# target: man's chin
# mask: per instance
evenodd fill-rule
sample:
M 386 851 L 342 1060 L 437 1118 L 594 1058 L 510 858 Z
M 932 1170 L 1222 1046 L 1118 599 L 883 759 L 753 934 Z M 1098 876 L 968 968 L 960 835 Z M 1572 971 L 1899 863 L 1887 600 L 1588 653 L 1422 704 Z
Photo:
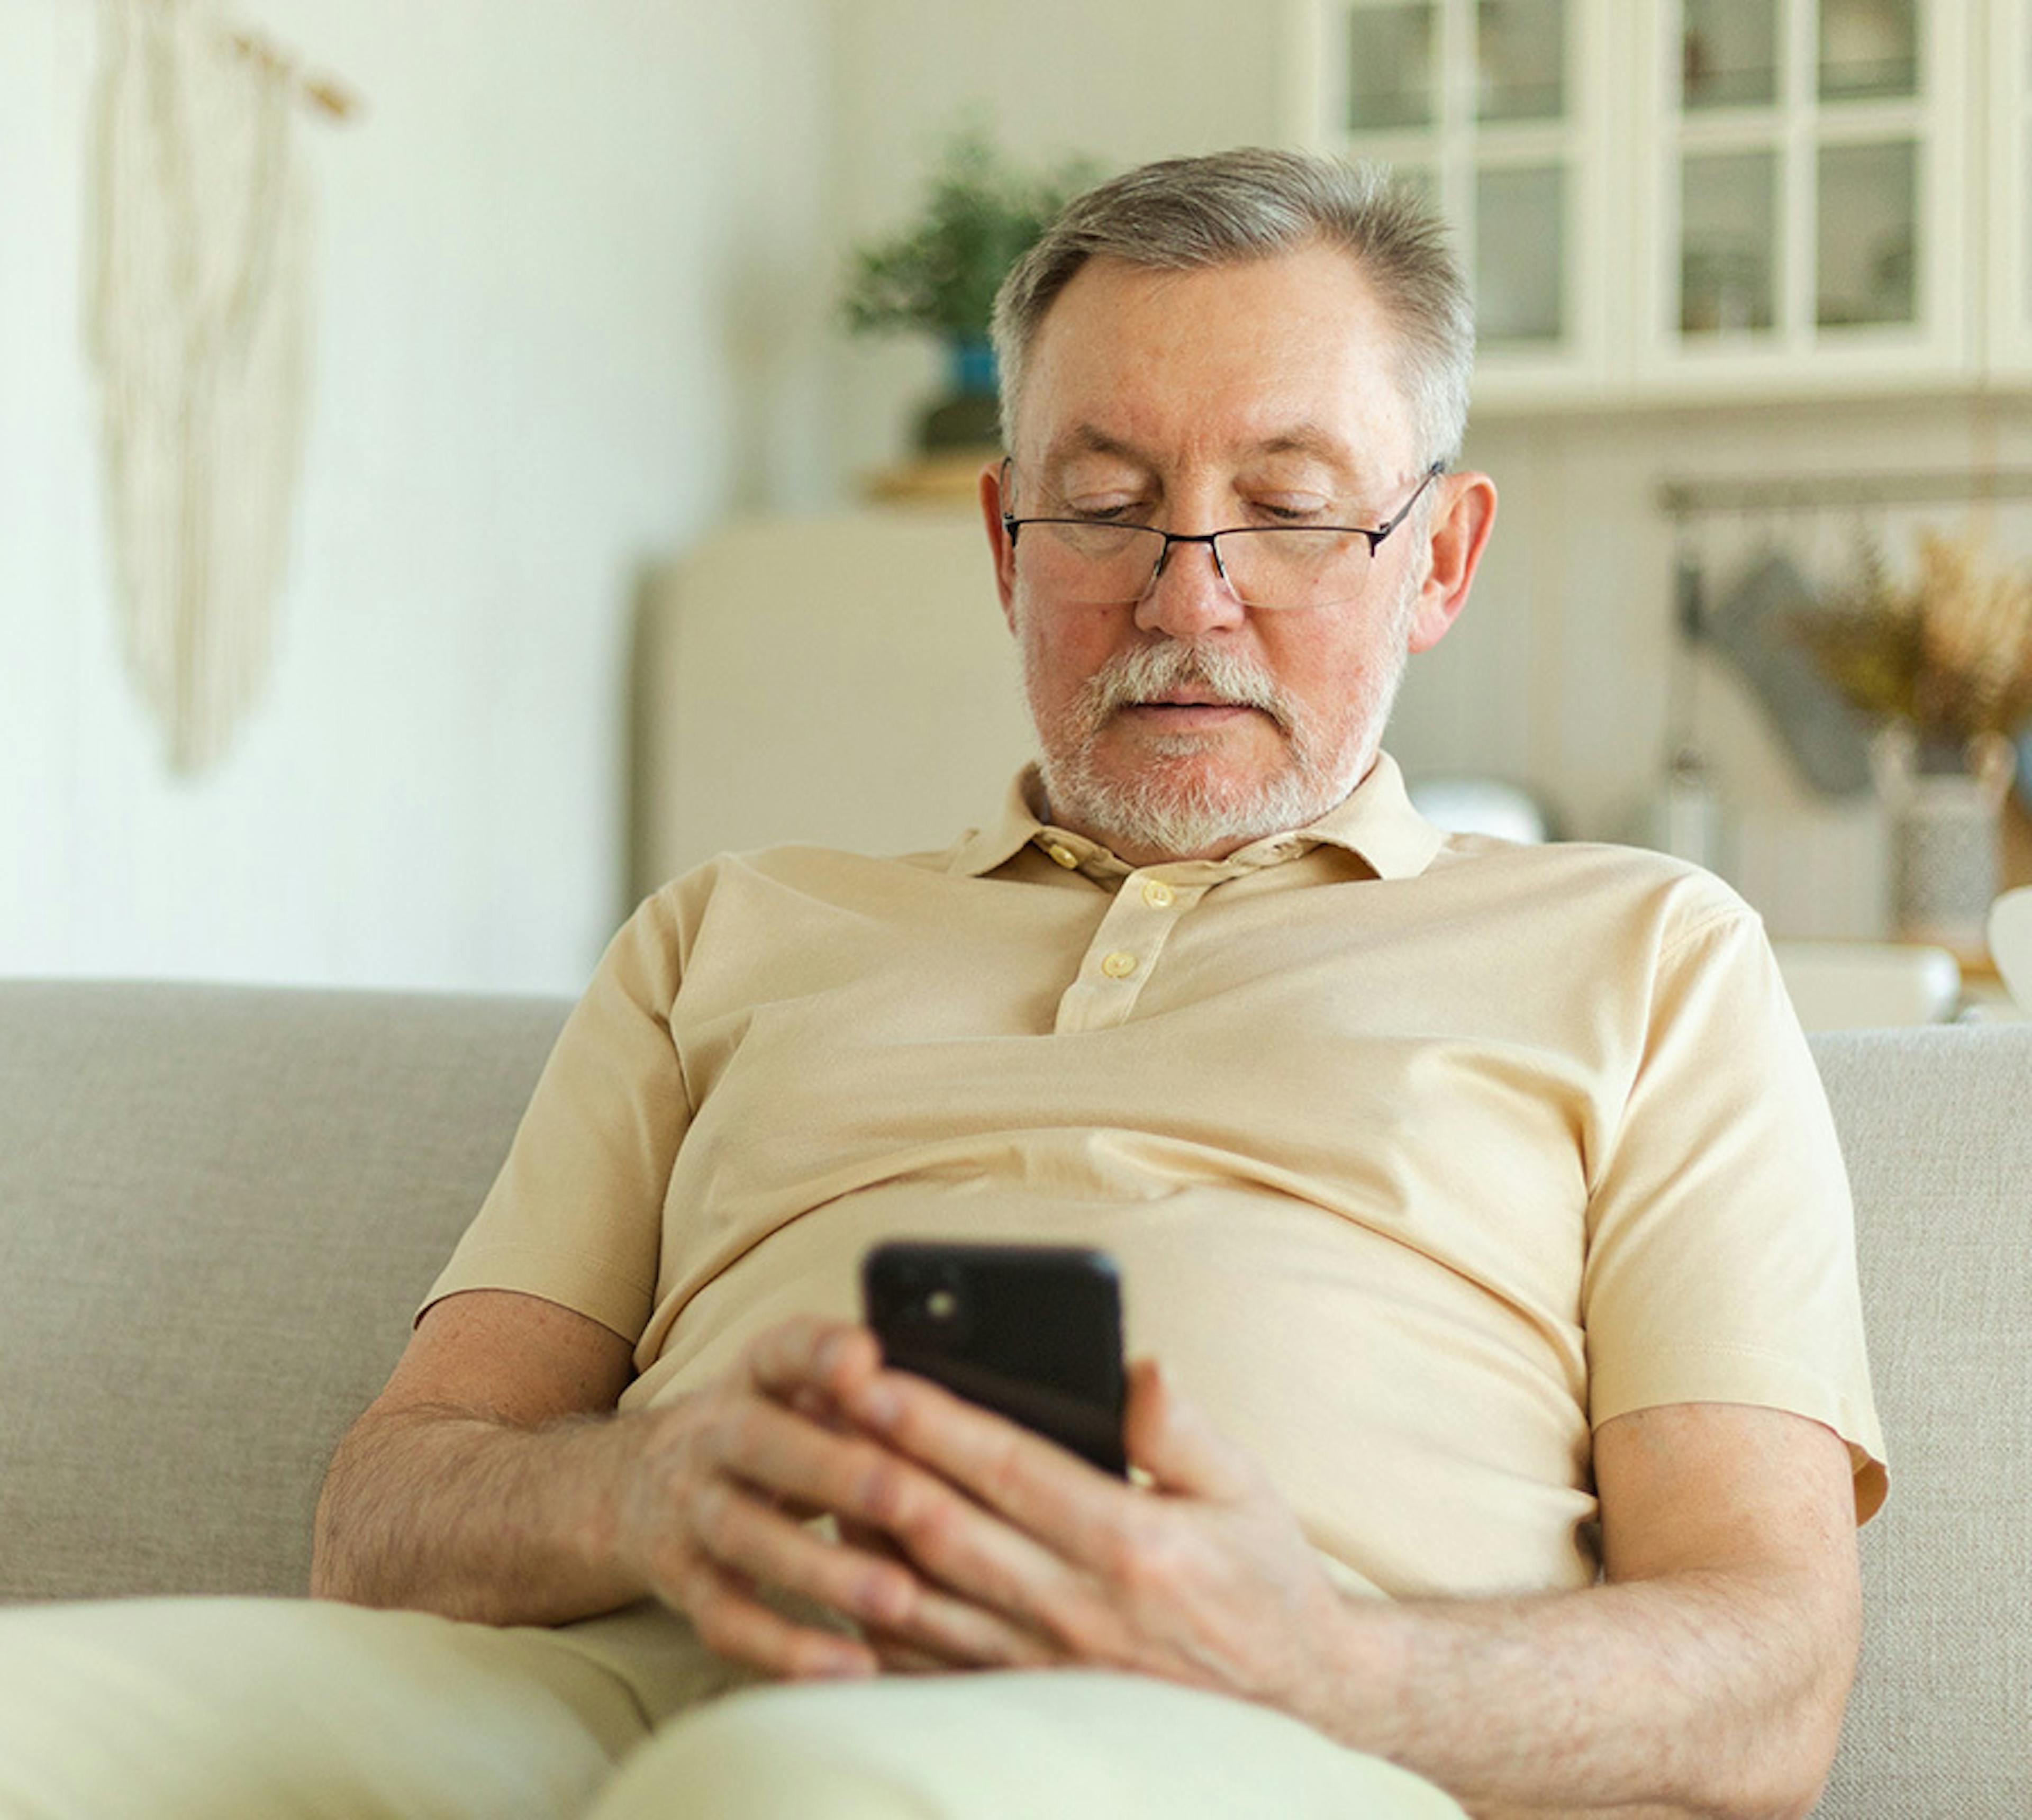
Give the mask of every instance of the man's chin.
M 1306 824 L 1334 805 L 1320 798 L 1332 793 L 1289 769 L 1269 776 L 1237 776 L 1232 766 L 1214 762 L 1202 748 L 1177 755 L 1162 767 L 1120 772 L 1098 768 L 1072 776 L 1054 775 L 1048 767 L 1047 787 L 1055 817 L 1076 824 L 1122 855 L 1156 854 L 1179 858 L 1229 852 L 1253 840 Z

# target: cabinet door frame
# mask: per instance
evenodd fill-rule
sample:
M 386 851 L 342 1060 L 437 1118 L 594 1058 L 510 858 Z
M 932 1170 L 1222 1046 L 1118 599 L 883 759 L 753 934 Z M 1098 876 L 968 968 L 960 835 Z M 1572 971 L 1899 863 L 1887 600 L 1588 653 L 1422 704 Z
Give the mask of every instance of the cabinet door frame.
M 1647 402 L 1940 388 L 1973 382 L 1979 368 L 1975 319 L 1979 288 L 1967 267 L 1977 212 L 1969 194 L 1983 110 L 1970 61 L 1981 38 L 1965 5 L 1920 0 L 1922 94 L 1917 99 L 1822 103 L 1817 95 L 1818 0 L 1779 0 L 1784 43 L 1780 102 L 1770 110 L 1725 110 L 1690 121 L 1679 107 L 1683 0 L 1653 0 L 1640 10 L 1638 143 L 1645 148 L 1649 206 L 1636 209 L 1643 260 L 1634 287 L 1635 393 Z M 1690 338 L 1680 333 L 1680 182 L 1685 152 L 1772 149 L 1780 159 L 1778 306 L 1773 329 L 1752 335 Z M 1918 320 L 1913 324 L 1823 327 L 1817 322 L 1818 153 L 1833 145 L 1882 144 L 1911 136 L 1916 155 L 1914 217 L 1922 248 L 1914 278 Z
M 1984 375 L 2001 386 L 2021 388 L 2032 383 L 2032 0 L 1989 0 L 1988 36 L 1983 45 L 1988 66 L 1987 119 L 1982 143 L 1984 167 L 1989 174 L 1985 222 L 1987 244 L 1984 346 Z

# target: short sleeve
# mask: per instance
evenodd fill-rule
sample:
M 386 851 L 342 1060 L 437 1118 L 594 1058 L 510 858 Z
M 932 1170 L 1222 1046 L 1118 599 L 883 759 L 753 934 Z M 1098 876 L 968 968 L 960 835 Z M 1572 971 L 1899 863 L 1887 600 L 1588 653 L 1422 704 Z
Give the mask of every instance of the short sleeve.
M 422 1308 L 456 1292 L 482 1288 L 518 1291 L 561 1303 L 636 1343 L 649 1320 L 657 1276 L 663 1202 L 675 1158 L 692 1112 L 669 1022 L 679 981 L 682 946 L 673 897 L 668 890 L 645 901 L 613 939 L 548 1058 L 502 1169 Z
M 1641 1056 L 1618 1128 L 1590 1196 L 1583 1294 L 1593 1425 L 1639 1408 L 1694 1400 L 1773 1407 L 1820 1421 L 1847 1441 L 1855 1471 L 1858 1519 L 1873 1513 L 1884 1496 L 1884 1448 L 1870 1386 L 1855 1261 L 1852 1205 L 1837 1135 L 1818 1074 L 1758 919 L 1742 906 L 1713 914 L 1664 947 L 1658 958 Z

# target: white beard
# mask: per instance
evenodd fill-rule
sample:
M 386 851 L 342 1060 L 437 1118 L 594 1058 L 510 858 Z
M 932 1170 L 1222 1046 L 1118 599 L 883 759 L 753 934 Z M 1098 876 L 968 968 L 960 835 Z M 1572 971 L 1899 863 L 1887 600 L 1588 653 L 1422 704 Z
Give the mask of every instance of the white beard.
M 1346 799 L 1371 768 L 1403 674 L 1413 592 L 1407 589 L 1374 666 L 1362 673 L 1353 721 L 1358 736 L 1339 746 L 1329 742 L 1264 668 L 1216 645 L 1171 640 L 1121 653 L 1092 676 L 1070 710 L 1048 727 L 1040 720 L 1040 772 L 1052 813 L 1115 846 L 1180 856 L 1232 850 L 1253 839 L 1309 825 Z M 1256 708 L 1274 721 L 1289 746 L 1290 762 L 1273 775 L 1253 781 L 1210 775 L 1190 762 L 1210 749 L 1207 736 L 1186 731 L 1147 742 L 1158 757 L 1180 763 L 1149 766 L 1134 776 L 1104 775 L 1095 764 L 1095 746 L 1112 715 L 1122 706 L 1195 684 L 1224 700 Z M 1024 641 L 1026 682 L 1034 682 L 1033 646 Z

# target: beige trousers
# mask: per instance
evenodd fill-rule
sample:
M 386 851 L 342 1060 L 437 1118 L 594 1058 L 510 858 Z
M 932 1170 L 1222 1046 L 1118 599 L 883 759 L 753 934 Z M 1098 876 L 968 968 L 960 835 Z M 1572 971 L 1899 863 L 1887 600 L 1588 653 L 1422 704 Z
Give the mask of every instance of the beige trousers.
M 0 1815 L 9 1820 L 1138 1820 L 1460 1819 L 1462 1810 L 1428 1783 L 1264 1708 L 1140 1677 L 1096 1672 L 1000 1673 L 768 1686 L 711 1656 L 680 1619 L 649 1606 L 558 1630 L 504 1629 L 309 1601 L 185 1599 L 25 1607 L 0 1612 Z

